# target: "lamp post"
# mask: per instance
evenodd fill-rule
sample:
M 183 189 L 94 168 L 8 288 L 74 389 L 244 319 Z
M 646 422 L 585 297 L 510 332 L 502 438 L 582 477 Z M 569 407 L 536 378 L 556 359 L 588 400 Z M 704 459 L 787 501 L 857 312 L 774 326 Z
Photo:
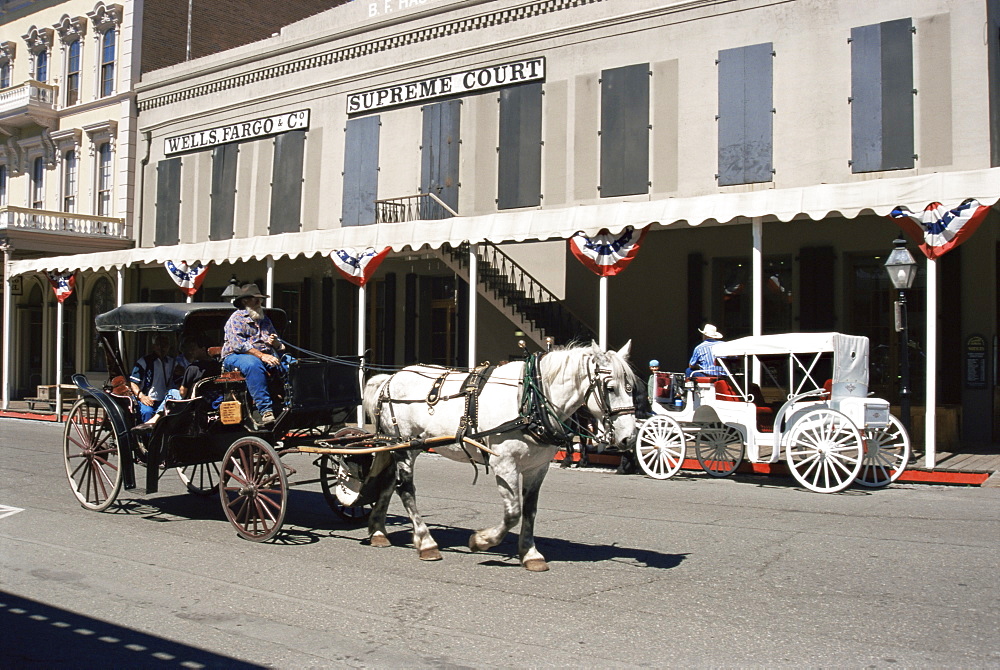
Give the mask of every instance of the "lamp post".
M 225 299 L 230 300 L 235 297 L 238 291 L 239 287 L 239 282 L 234 274 L 229 282 L 229 283 L 220 296 Z
M 901 376 L 900 399 L 900 420 L 905 429 L 909 432 L 910 428 L 911 399 L 908 345 L 908 331 L 906 293 L 912 286 L 917 272 L 917 263 L 906 247 L 906 241 L 901 237 L 894 240 L 894 248 L 886 260 L 885 267 L 892 285 L 898 292 L 898 299 L 895 304 L 895 330 L 900 333 L 900 370 Z

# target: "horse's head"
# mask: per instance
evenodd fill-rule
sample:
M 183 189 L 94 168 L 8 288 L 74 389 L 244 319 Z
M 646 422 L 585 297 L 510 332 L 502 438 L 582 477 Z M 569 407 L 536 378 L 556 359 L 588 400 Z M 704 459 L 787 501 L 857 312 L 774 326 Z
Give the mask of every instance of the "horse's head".
M 586 406 L 600 423 L 599 436 L 614 446 L 624 445 L 636 431 L 633 391 L 639 380 L 627 362 L 631 340 L 618 351 L 610 350 L 604 351 L 595 345 L 593 349 L 593 360 L 591 373 L 591 387 L 586 399 Z

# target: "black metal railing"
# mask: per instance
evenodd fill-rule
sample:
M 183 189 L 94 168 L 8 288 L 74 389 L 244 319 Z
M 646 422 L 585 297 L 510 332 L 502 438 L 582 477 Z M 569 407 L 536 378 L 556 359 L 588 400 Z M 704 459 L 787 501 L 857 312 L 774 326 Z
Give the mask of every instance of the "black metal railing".
M 419 220 L 436 220 L 454 217 L 459 215 L 455 211 L 434 194 L 428 193 L 426 194 L 418 194 L 375 201 L 376 223 L 398 223 Z

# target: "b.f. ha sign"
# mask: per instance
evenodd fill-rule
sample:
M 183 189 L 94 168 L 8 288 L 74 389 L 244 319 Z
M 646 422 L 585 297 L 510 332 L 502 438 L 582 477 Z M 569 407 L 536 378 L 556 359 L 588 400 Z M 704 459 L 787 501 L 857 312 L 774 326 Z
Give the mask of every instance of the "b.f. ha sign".
M 294 130 L 306 130 L 309 126 L 309 110 L 300 110 L 294 112 L 225 125 L 178 136 L 168 137 L 164 140 L 164 156 L 207 148 L 213 146 L 278 134 Z
M 428 79 L 350 94 L 347 99 L 347 113 L 351 115 L 470 92 L 479 91 L 535 81 L 543 81 L 545 76 L 545 57 L 538 57 L 529 59 L 458 72 Z

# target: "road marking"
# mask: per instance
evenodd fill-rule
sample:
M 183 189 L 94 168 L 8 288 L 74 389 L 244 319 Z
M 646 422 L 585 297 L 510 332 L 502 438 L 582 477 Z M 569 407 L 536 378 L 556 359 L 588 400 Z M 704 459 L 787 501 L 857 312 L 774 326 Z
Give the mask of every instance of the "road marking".
M 12 507 L 10 506 L 0 505 L 0 519 L 10 516 L 24 510 L 21 508 Z

